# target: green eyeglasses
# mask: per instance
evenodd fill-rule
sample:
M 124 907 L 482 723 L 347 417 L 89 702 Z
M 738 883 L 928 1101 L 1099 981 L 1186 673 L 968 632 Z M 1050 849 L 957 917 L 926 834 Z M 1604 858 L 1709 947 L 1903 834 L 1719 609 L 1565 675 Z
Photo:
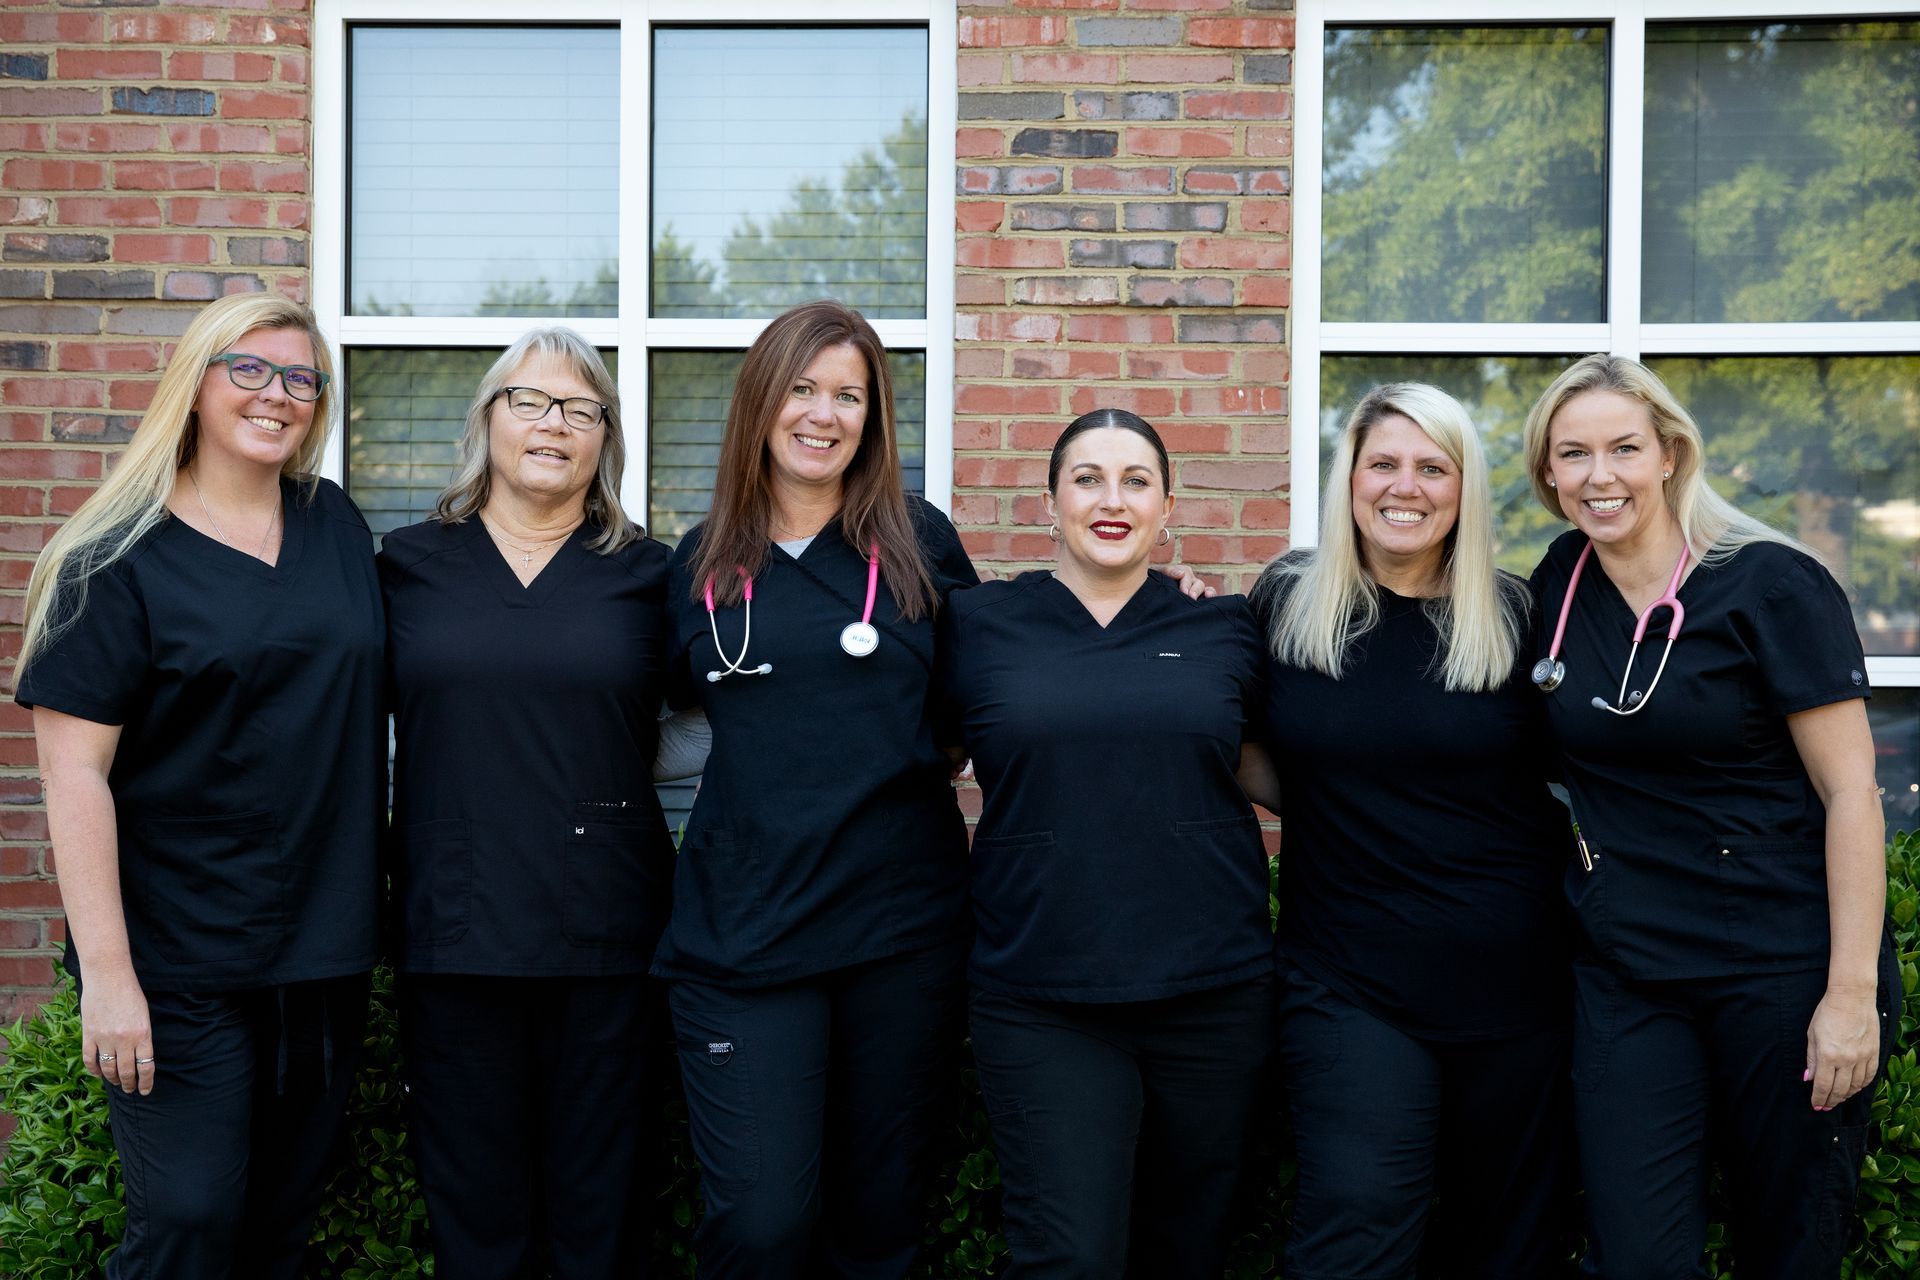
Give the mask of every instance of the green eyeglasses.
M 315 368 L 301 365 L 283 366 L 250 354 L 229 352 L 212 357 L 208 364 L 225 364 L 231 382 L 243 390 L 261 390 L 268 386 L 277 374 L 281 379 L 288 396 L 301 401 L 316 401 L 322 393 L 329 379 L 327 374 Z

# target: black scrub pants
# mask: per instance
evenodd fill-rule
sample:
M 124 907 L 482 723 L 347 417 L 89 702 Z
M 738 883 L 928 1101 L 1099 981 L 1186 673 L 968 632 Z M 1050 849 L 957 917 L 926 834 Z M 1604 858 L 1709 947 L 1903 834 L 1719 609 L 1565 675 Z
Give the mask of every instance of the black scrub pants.
M 311 1222 L 327 1180 L 362 1044 L 367 1007 L 367 978 L 363 975 L 252 991 L 209 994 L 146 992 L 156 1061 L 154 1089 L 145 1097 L 108 1086 L 111 1132 L 121 1165 L 127 1213 L 122 1243 L 104 1266 L 109 1280 L 298 1280 Z
M 694 1243 L 703 1280 L 774 1280 L 785 1277 L 892 1280 L 910 1273 L 921 1246 L 939 1115 L 951 1096 L 964 976 L 964 949 L 947 945 L 830 972 L 793 983 L 749 991 L 675 979 L 669 994 L 695 1153 L 701 1164 L 705 1212 Z
M 1624 1280 L 1678 1280 L 1709 1275 L 1704 1258 L 1709 1164 L 1718 1158 L 1730 1203 L 1729 1238 L 1740 1280 L 1820 1280 L 1836 1276 L 1849 1236 L 1871 1105 L 1897 1025 L 1901 978 L 1889 943 L 1883 943 L 1880 965 L 1880 1071 L 1872 1084 L 1830 1112 L 1815 1112 L 1805 1080 L 1807 1025 L 1826 988 L 1826 971 L 1637 983 L 1585 958 L 1575 963 L 1575 1114 L 1592 1241 L 1582 1273 Z
M 1010 1280 L 1218 1280 L 1224 1270 L 1230 1223 L 1267 1065 L 1274 982 L 1265 975 L 1248 982 L 1156 1001 L 1101 1004 L 1031 1001 L 974 990 L 971 996 L 971 1030 L 979 1077 L 1000 1163 Z
M 519 977 L 402 974 L 398 986 L 409 1129 L 427 1205 L 437 1275 L 466 1280 L 611 1280 L 645 1275 L 650 1221 L 640 1175 L 649 1157 L 655 1095 L 650 1086 L 659 1051 L 658 988 L 643 974 L 596 977 Z
M 1474 1280 L 1521 1280 L 1566 1274 L 1565 1234 L 1572 1164 L 1568 1085 L 1569 1036 L 1566 1027 L 1489 1041 L 1441 1042 L 1410 1036 L 1351 1003 L 1297 968 L 1282 964 L 1276 1023 L 1278 1047 L 1295 1136 L 1299 1172 L 1292 1227 L 1282 1273 L 1291 1280 L 1402 1280 L 1416 1275 Z M 1622 1280 L 1645 1280 L 1636 1272 L 1621 1272 Z

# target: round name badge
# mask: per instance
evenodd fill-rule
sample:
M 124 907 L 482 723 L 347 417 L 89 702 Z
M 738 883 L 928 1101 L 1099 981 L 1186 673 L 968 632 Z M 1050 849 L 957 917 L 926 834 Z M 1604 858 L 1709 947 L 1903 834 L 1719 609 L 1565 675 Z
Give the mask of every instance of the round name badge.
M 864 622 L 854 622 L 848 624 L 843 630 L 840 637 L 840 645 L 846 653 L 857 658 L 863 658 L 873 653 L 877 647 L 879 638 L 876 627 Z

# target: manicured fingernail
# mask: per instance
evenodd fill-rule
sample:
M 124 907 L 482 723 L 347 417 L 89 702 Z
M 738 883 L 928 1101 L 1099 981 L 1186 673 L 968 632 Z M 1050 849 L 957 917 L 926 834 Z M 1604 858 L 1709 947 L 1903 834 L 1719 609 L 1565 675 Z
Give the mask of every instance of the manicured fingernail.
M 1807 1082 L 1811 1080 L 1812 1076 L 1812 1072 L 1811 1068 L 1808 1068 L 1803 1071 L 1803 1082 Z

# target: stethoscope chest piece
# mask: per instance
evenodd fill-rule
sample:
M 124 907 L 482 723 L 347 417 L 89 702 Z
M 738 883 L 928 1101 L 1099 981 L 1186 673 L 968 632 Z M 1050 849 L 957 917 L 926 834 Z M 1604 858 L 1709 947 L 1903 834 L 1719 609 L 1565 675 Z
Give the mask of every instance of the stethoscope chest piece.
M 1563 681 L 1566 673 L 1565 663 L 1551 657 L 1540 659 L 1532 668 L 1531 677 L 1534 684 L 1543 692 L 1551 692 L 1558 688 Z
M 879 637 L 877 629 L 868 622 L 850 622 L 843 629 L 840 635 L 840 645 L 847 654 L 856 658 L 863 658 L 872 654 L 877 648 Z

